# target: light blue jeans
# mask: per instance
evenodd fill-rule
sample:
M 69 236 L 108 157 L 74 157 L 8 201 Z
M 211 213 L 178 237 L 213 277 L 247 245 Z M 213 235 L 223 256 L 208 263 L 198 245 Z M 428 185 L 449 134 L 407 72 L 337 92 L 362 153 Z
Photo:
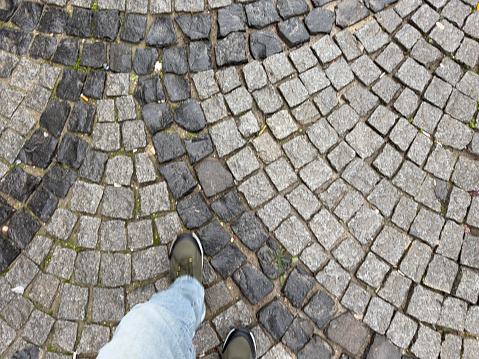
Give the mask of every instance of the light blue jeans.
M 193 337 L 205 314 L 204 295 L 204 289 L 201 283 L 191 276 L 181 276 L 165 291 L 156 293 L 148 302 L 136 305 L 121 321 L 116 330 L 112 340 L 99 352 L 98 359 L 114 359 L 118 358 L 141 359 L 168 359 L 195 358 L 195 352 L 192 342 Z

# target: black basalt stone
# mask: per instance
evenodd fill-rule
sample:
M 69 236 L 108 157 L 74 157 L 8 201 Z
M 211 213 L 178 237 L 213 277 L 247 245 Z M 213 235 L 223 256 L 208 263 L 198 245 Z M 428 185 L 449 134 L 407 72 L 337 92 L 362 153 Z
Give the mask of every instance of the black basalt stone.
M 9 205 L 8 204 L 4 199 L 0 197 L 0 225 L 4 223 L 15 211 L 14 208 Z
M 161 48 L 177 44 L 178 40 L 176 34 L 173 23 L 173 20 L 169 17 L 158 17 L 151 26 L 148 32 L 146 39 L 146 45 L 148 46 L 157 47 Z
M 9 21 L 10 17 L 15 13 L 15 11 L 18 7 L 18 1 L 16 0 L 3 0 L 0 4 L 0 21 L 4 21 L 5 22 Z
M 253 3 L 245 5 L 245 8 L 249 27 L 260 29 L 272 24 L 280 21 L 280 18 L 276 10 L 275 6 L 271 0 L 265 0 L 263 1 L 257 1 Z
M 309 9 L 309 8 L 305 0 L 278 0 L 277 5 L 280 16 L 285 20 L 286 20 L 294 16 L 304 15 Z
M 229 34 L 236 31 L 245 31 L 245 25 L 246 17 L 244 13 L 243 6 L 240 4 L 235 4 L 222 8 L 218 9 L 218 29 L 219 37 L 225 37 Z
M 34 218 L 24 209 L 22 209 L 14 214 L 9 223 L 8 230 L 7 234 L 15 243 L 19 248 L 24 249 L 31 241 L 34 236 L 41 226 L 39 222 Z
M 173 123 L 173 113 L 170 105 L 166 103 L 158 104 L 158 103 L 146 105 L 142 108 L 142 117 L 149 131 L 153 135 L 160 131 L 168 129 Z
M 14 353 L 13 354 L 11 358 L 14 359 L 39 359 L 40 355 L 40 348 L 35 346 L 30 345 L 25 348 L 18 350 Z
M 187 60 L 187 53 L 186 46 L 177 46 L 179 47 L 167 48 L 163 50 L 162 64 L 162 70 L 166 73 L 173 73 L 178 75 L 182 75 L 187 73 L 188 69 Z
M 26 202 L 26 201 L 38 186 L 41 180 L 41 178 L 28 174 L 19 167 L 14 167 L 11 171 L 6 177 L 4 181 L 0 185 L 0 192 L 1 192 L 21 202 Z
M 322 331 L 334 316 L 338 310 L 337 306 L 332 298 L 327 294 L 323 291 L 318 291 L 305 307 L 304 311 L 315 323 Z
M 176 22 L 185 36 L 191 40 L 204 40 L 208 39 L 210 35 L 211 25 L 211 16 L 208 14 L 202 14 L 198 15 L 183 15 L 175 17 Z
M 49 166 L 54 156 L 57 146 L 59 140 L 40 129 L 37 129 L 27 142 L 25 144 L 19 153 L 19 159 L 27 165 L 33 166 L 45 169 Z
M 120 29 L 121 21 L 119 11 L 95 11 L 93 15 L 93 37 L 101 39 L 105 39 L 111 42 L 115 41 Z
M 51 58 L 55 51 L 57 46 L 57 41 L 55 37 L 46 36 L 39 34 L 36 35 L 30 48 L 29 53 L 30 57 L 36 59 L 41 58 L 47 60 Z
M 196 165 L 195 168 L 198 180 L 199 181 L 203 191 L 207 197 L 211 197 L 216 195 L 234 186 L 233 178 L 230 172 L 226 170 L 218 159 L 214 158 L 207 158 Z
M 67 100 L 73 101 L 77 101 L 82 93 L 83 83 L 85 82 L 86 76 L 84 72 L 76 70 L 69 68 L 64 68 L 62 78 L 59 83 L 56 91 L 56 95 L 60 98 Z
M 374 339 L 373 343 L 370 348 L 366 359 L 401 359 L 401 353 L 391 342 L 387 337 L 383 336 L 377 334 Z
M 188 167 L 184 161 L 170 163 L 159 168 L 160 173 L 166 180 L 174 198 L 179 199 L 191 193 L 195 189 L 197 184 Z
M 212 46 L 210 42 L 191 42 L 189 48 L 189 55 L 188 60 L 190 71 L 193 72 L 205 71 L 213 68 L 213 64 L 211 56 L 211 46 Z
M 256 217 L 253 212 L 246 212 L 237 220 L 231 224 L 231 228 L 241 241 L 244 244 L 251 250 L 253 251 L 260 247 L 268 238 L 268 234 L 267 232 Z
M 45 128 L 49 133 L 58 138 L 61 134 L 63 129 L 71 110 L 70 104 L 66 101 L 58 99 L 52 99 L 49 103 L 46 109 L 41 116 L 39 122 L 41 127 Z M 69 69 L 64 69 L 65 71 Z
M 212 258 L 210 262 L 214 269 L 225 279 L 231 276 L 241 265 L 246 259 L 246 257 L 234 243 L 227 246 Z
M 75 169 L 79 169 L 82 163 L 88 148 L 88 144 L 89 143 L 78 137 L 77 137 L 70 133 L 66 133 L 63 137 L 58 152 L 57 156 L 57 160 L 67 166 Z
M 1 49 L 14 54 L 20 56 L 24 55 L 27 51 L 31 41 L 34 36 L 28 32 L 21 30 L 5 27 L 0 29 L 0 49 Z
M 20 253 L 20 250 L 8 239 L 4 235 L 0 233 L 0 272 L 3 273 Z
M 73 132 L 80 133 L 91 134 L 92 129 L 94 121 L 94 116 L 96 111 L 96 107 L 92 105 L 81 102 L 76 102 L 72 111 L 68 125 L 68 130 Z
M 230 240 L 230 236 L 217 220 L 214 220 L 199 230 L 197 233 L 200 240 L 205 253 L 209 256 L 212 256 L 219 252 Z
M 146 75 L 153 72 L 156 62 L 158 58 L 158 51 L 155 49 L 150 48 L 146 49 L 137 49 L 135 52 L 135 56 L 133 62 L 133 67 L 136 73 L 140 75 Z
M 147 19 L 143 16 L 132 14 L 126 14 L 122 24 L 120 37 L 121 41 L 131 42 L 132 43 L 138 43 L 144 39 L 146 31 Z
M 282 339 L 282 343 L 284 344 L 289 348 L 295 353 L 296 353 L 309 341 L 312 336 L 314 331 L 314 327 L 309 321 L 298 316 L 293 321 L 293 322 L 286 332 Z
M 53 58 L 52 61 L 58 63 L 68 66 L 74 66 L 77 62 L 79 54 L 79 40 L 72 38 L 68 38 L 66 39 L 62 39 L 58 45 Z
M 212 214 L 203 198 L 200 193 L 195 193 L 189 197 L 178 202 L 177 207 L 177 211 L 182 221 L 187 229 L 194 229 L 200 227 L 207 222 L 212 218 Z
M 312 339 L 304 346 L 304 348 L 299 351 L 298 355 L 298 359 L 306 359 L 313 358 L 330 359 L 333 355 L 333 350 L 330 345 L 318 336 L 314 335 Z
M 94 43 L 85 43 L 83 46 L 80 63 L 81 66 L 95 68 L 95 69 L 102 68 L 107 62 L 107 43 L 99 41 Z
M 188 99 L 175 109 L 174 118 L 175 122 L 182 128 L 190 132 L 199 132 L 205 128 L 206 124 L 205 118 L 197 99 Z
M 157 75 L 147 77 L 143 76 L 139 78 L 138 85 L 134 96 L 140 105 L 140 106 L 144 106 L 146 104 L 154 102 L 162 102 L 166 99 L 162 84 L 159 76 Z
M 229 192 L 225 195 L 214 201 L 211 205 L 212 209 L 218 216 L 223 222 L 228 222 L 245 211 L 244 207 L 239 199 L 238 194 L 236 189 Z
M 353 25 L 369 16 L 370 12 L 364 5 L 357 0 L 344 0 L 335 6 L 336 21 L 336 25 L 341 28 L 345 28 Z
M 110 70 L 114 72 L 123 73 L 127 73 L 131 72 L 132 60 L 131 46 L 127 44 L 111 44 L 110 47 L 109 58 L 109 62 Z
M 257 31 L 250 34 L 249 38 L 250 52 L 254 59 L 263 59 L 270 56 L 283 51 L 281 42 L 279 38 L 271 31 Z
M 159 163 L 167 162 L 180 157 L 185 154 L 185 150 L 181 141 L 181 139 L 178 133 L 173 133 L 159 132 L 152 137 L 153 142 Z
M 42 222 L 47 222 L 53 214 L 59 202 L 57 198 L 49 191 L 44 187 L 40 186 L 34 193 L 31 199 L 28 204 L 29 209 L 31 210 L 33 214 L 39 218 Z
M 275 261 L 276 256 L 281 250 L 280 246 L 270 237 L 267 242 L 257 251 L 257 256 L 263 271 L 269 278 L 273 279 L 277 279 L 279 276 L 279 271 L 277 261 Z M 289 259 L 286 255 L 286 262 L 285 269 L 288 267 Z
M 244 266 L 239 269 L 234 273 L 233 278 L 235 282 L 239 287 L 244 296 L 245 296 L 252 305 L 255 305 L 267 296 L 273 289 L 273 283 L 257 268 L 250 263 L 246 263 Z
M 173 74 L 165 74 L 163 78 L 164 84 L 166 88 L 167 93 L 169 97 L 171 102 L 177 102 L 185 100 L 191 97 L 191 93 L 190 84 L 186 78 L 182 76 Z
M 63 198 L 67 195 L 70 188 L 78 177 L 78 175 L 76 171 L 66 168 L 65 168 L 58 164 L 54 164 L 50 170 L 44 175 L 42 185 L 56 196 Z
M 299 267 L 296 267 L 289 276 L 285 286 L 284 285 L 283 291 L 286 297 L 291 302 L 293 306 L 297 308 L 301 308 L 303 302 L 314 285 L 314 278 Z
M 16 56 L 9 55 L 7 56 L 3 56 L 3 61 L 0 61 L 0 78 L 8 78 L 11 76 L 12 72 L 18 64 L 19 60 Z
M 213 152 L 213 146 L 210 138 L 208 134 L 200 134 L 194 137 L 188 137 L 184 139 L 184 143 L 187 151 L 190 162 L 192 165 L 203 158 L 204 158 Z
M 102 98 L 105 85 L 106 77 L 106 73 L 102 71 L 89 71 L 87 79 L 83 90 L 83 94 L 87 97 L 96 99 L 100 99 Z
M 238 65 L 247 62 L 246 51 L 246 44 L 243 33 L 235 32 L 230 34 L 225 38 L 217 42 L 215 46 L 215 50 L 216 62 L 217 66 L 234 65 Z
M 292 317 L 291 313 L 288 308 L 283 305 L 278 299 L 276 299 L 268 305 L 264 307 L 259 313 L 259 321 L 265 328 L 272 337 L 277 340 L 281 338 L 284 334 L 292 322 Z
M 96 183 L 100 183 L 105 169 L 105 164 L 108 159 L 108 155 L 102 152 L 91 150 L 87 152 L 86 157 L 80 169 L 80 176 L 91 181 Z
M 399 0 L 365 0 L 364 3 L 366 6 L 374 12 L 376 13 L 381 11 L 386 7 L 398 1 Z
M 43 4 L 35 2 L 28 1 L 24 1 L 16 12 L 12 19 L 12 22 L 21 28 L 26 31 L 31 31 L 35 29 L 40 19 L 43 9 Z
M 69 17 L 68 12 L 60 8 L 54 7 L 47 7 L 43 13 L 38 26 L 37 31 L 47 34 L 60 34 L 64 32 L 68 18 Z
M 81 37 L 83 38 L 87 38 L 91 37 L 92 19 L 93 11 L 85 9 L 78 8 L 74 8 L 71 18 L 67 21 L 66 33 L 71 36 Z
M 311 35 L 315 35 L 320 33 L 324 33 L 328 34 L 331 32 L 335 19 L 335 14 L 331 11 L 320 8 L 314 8 L 305 18 L 305 24 L 307 28 Z
M 300 19 L 296 17 L 294 17 L 278 24 L 278 32 L 288 46 L 293 47 L 305 42 L 309 41 L 310 36 L 304 25 Z

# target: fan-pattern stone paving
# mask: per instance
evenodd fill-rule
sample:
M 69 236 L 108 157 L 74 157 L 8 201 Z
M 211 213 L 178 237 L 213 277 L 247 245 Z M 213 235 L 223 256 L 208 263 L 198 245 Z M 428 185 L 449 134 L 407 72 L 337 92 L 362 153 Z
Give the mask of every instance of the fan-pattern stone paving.
M 44 358 L 93 357 L 113 334 L 119 321 L 131 308 L 169 286 L 167 248 L 178 233 L 189 230 L 197 232 L 205 251 L 206 318 L 196 333 L 194 343 L 198 357 L 214 359 L 230 327 L 242 324 L 252 329 L 258 344 L 258 358 L 443 358 L 479 359 L 479 133 L 477 129 L 479 94 L 479 16 L 476 0 L 363 0 L 258 0 L 57 0 L 31 1 L 3 0 L 0 6 L 0 215 L 0 358 Z

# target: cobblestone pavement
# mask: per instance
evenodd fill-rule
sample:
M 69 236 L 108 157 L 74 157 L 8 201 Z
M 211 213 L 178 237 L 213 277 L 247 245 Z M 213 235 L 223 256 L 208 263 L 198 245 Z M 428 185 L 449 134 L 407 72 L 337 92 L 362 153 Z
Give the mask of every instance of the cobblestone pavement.
M 207 255 L 204 278 L 208 314 L 193 340 L 199 357 L 218 359 L 217 351 L 231 326 L 242 324 L 254 330 L 260 358 L 341 358 L 479 358 L 479 134 L 477 130 L 479 91 L 479 16 L 477 0 L 363 0 L 312 0 L 221 0 L 46 0 L 39 2 L 1 0 L 0 9 L 0 253 L 0 358 L 42 358 L 93 357 L 111 337 L 119 321 L 129 310 L 169 285 L 167 252 L 170 241 L 184 230 L 196 231 Z

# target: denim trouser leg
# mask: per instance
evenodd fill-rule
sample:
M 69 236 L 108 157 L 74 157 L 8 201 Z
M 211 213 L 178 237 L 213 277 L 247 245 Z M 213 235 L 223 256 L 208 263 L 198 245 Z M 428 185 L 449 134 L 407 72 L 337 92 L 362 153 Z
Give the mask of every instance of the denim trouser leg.
M 114 358 L 161 359 L 196 358 L 192 341 L 195 331 L 203 319 L 205 311 L 204 300 L 204 288 L 195 278 L 188 276 L 181 276 L 171 285 L 168 290 L 157 293 L 146 303 L 136 305 L 121 321 L 115 332 L 113 339 L 99 352 L 98 359 Z

